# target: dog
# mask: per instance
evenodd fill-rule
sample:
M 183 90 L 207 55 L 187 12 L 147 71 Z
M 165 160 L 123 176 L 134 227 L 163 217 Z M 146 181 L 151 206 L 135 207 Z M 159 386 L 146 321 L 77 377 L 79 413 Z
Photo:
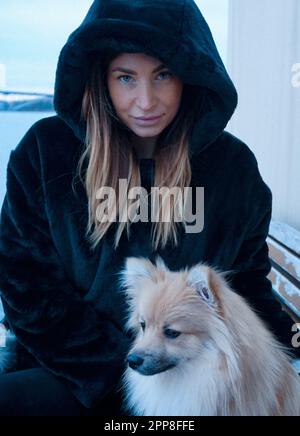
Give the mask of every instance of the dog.
M 170 271 L 158 255 L 154 264 L 147 258 L 128 257 L 121 271 L 120 283 L 125 293 L 128 310 L 125 328 L 133 333 L 133 344 L 127 356 L 127 366 L 122 378 L 124 402 L 129 414 L 149 416 L 300 416 L 300 378 L 290 363 L 291 357 L 277 341 L 246 300 L 232 290 L 226 280 L 225 273 L 204 263 L 177 271 Z

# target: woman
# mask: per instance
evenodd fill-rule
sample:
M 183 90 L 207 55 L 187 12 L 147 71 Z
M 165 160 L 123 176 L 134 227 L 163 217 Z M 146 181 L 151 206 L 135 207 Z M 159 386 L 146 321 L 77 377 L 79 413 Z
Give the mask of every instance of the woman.
M 118 284 L 118 274 L 127 256 L 162 257 L 171 270 L 205 261 L 229 273 L 231 286 L 250 301 L 282 341 L 289 345 L 292 321 L 282 313 L 272 294 L 271 284 L 266 277 L 270 270 L 266 238 L 271 217 L 272 194 L 260 175 L 255 157 L 246 144 L 224 130 L 237 105 L 237 94 L 221 60 L 208 27 L 193 0 L 174 0 L 156 1 L 96 0 L 79 28 L 71 34 L 60 55 L 57 69 L 54 102 L 57 116 L 42 119 L 32 126 L 11 154 L 7 171 L 7 191 L 1 213 L 0 242 L 0 289 L 7 322 L 17 338 L 19 362 L 9 373 L 0 376 L 0 414 L 121 414 L 118 386 L 131 340 L 124 332 L 126 309 L 123 296 Z M 128 179 L 127 189 L 140 185 L 150 193 L 150 186 L 204 187 L 204 225 L 201 231 L 193 233 L 174 221 L 175 213 L 182 211 L 179 195 L 169 206 L 170 220 L 153 222 L 114 220 L 114 208 L 110 202 L 105 209 L 100 207 L 101 187 L 111 187 L 119 194 L 119 179 Z M 117 202 L 119 219 L 125 211 L 126 195 L 121 195 Z M 140 121 L 139 117 L 157 117 L 155 121 Z

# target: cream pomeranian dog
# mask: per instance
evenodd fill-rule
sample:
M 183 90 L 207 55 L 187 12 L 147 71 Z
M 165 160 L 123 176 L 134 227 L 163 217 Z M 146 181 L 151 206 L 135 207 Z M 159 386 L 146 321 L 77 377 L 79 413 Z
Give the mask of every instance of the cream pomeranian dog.
M 128 257 L 121 273 L 120 281 L 126 293 L 128 308 L 127 329 L 134 332 L 134 341 L 128 356 L 128 366 L 123 376 L 124 397 L 130 414 L 150 416 L 300 416 L 300 378 L 291 365 L 289 356 L 242 297 L 231 290 L 222 272 L 203 263 L 178 272 L 170 271 L 160 257 L 156 257 L 156 265 L 144 258 Z

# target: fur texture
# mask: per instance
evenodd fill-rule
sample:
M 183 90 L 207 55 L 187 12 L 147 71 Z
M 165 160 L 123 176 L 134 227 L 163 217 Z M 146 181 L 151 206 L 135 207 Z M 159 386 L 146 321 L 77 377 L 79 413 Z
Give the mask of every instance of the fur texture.
M 121 281 L 125 288 L 129 304 L 128 329 L 135 332 L 136 338 L 128 356 L 129 366 L 124 375 L 124 385 L 128 407 L 134 415 L 162 416 L 300 416 L 300 378 L 291 365 L 289 356 L 279 344 L 244 299 L 231 290 L 222 273 L 202 263 L 191 268 L 175 272 L 169 271 L 160 258 L 155 266 L 148 260 L 128 257 Z

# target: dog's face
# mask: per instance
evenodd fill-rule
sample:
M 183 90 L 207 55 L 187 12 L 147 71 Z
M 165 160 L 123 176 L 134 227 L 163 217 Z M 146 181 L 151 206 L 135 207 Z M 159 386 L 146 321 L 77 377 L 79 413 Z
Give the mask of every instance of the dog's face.
M 126 290 L 129 306 L 129 314 L 127 327 L 135 332 L 136 336 L 134 344 L 128 356 L 128 363 L 131 368 L 144 375 L 154 375 L 183 365 L 193 359 L 200 358 L 203 351 L 210 347 L 210 341 L 221 307 L 217 288 L 222 286 L 222 279 L 211 269 L 207 265 L 200 264 L 188 270 L 173 272 L 166 267 L 161 258 L 157 259 L 155 267 L 150 261 L 140 258 L 128 258 L 122 274 L 122 283 Z

